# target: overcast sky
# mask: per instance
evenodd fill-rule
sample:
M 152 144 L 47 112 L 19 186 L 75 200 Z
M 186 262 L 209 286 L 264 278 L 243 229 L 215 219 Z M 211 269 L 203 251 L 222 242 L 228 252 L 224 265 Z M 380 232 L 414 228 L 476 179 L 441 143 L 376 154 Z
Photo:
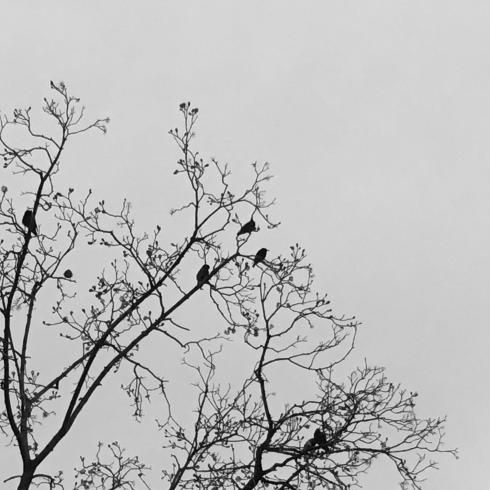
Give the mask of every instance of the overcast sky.
M 356 315 L 363 324 L 355 356 L 387 367 L 389 377 L 420 393 L 419 408 L 421 415 L 448 415 L 447 443 L 460 448 L 460 460 L 441 457 L 440 471 L 429 474 L 427 490 L 480 490 L 488 486 L 489 389 L 490 205 L 490 3 L 486 1 L 425 0 L 261 2 L 121 1 L 44 2 L 2 2 L 0 103 L 2 109 L 39 104 L 48 91 L 49 79 L 64 80 L 87 106 L 90 115 L 112 117 L 107 136 L 87 135 L 70 155 L 70 175 L 78 188 L 92 187 L 115 202 L 127 195 L 145 224 L 165 223 L 178 195 L 167 183 L 176 153 L 166 131 L 179 123 L 178 103 L 188 99 L 201 108 L 198 142 L 202 154 L 229 163 L 240 175 L 252 161 L 270 161 L 275 178 L 269 192 L 279 200 L 273 214 L 284 224 L 266 237 L 269 249 L 298 241 L 307 248 L 315 268 L 318 289 L 329 291 L 336 311 Z M 395 483 L 377 472 L 366 479 L 367 490 L 392 490 Z M 0 447 L 0 480 L 11 474 L 4 464 Z M 84 428 L 94 413 L 79 421 L 81 432 Z

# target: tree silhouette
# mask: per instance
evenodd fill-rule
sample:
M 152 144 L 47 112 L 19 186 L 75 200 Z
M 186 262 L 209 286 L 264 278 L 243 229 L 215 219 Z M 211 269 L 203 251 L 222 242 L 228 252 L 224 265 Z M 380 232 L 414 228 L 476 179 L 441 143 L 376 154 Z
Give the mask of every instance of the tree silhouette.
M 160 224 L 150 232 L 138 234 L 127 199 L 115 210 L 102 199 L 95 203 L 91 188 L 78 198 L 73 188 L 63 189 L 59 177 L 68 141 L 95 128 L 105 133 L 108 118 L 86 123 L 79 99 L 70 95 L 64 83 L 50 83 L 54 98 L 44 100 L 43 112 L 56 124 L 56 130 L 42 133 L 30 109 L 15 109 L 11 117 L 1 116 L 0 131 L 4 167 L 20 177 L 33 176 L 37 182 L 27 193 L 31 216 L 19 222 L 19 199 L 3 185 L 0 197 L 0 308 L 3 319 L 1 384 L 4 408 L 0 416 L 0 431 L 18 448 L 21 468 L 6 481 L 18 480 L 18 489 L 27 489 L 31 485 L 65 489 L 63 474 L 49 475 L 42 472 L 42 463 L 50 456 L 56 458 L 56 447 L 68 434 L 95 392 L 118 371 L 127 377 L 123 387 L 139 421 L 144 415 L 145 406 L 156 396 L 164 400 L 169 411 L 157 422 L 170 458 L 162 473 L 169 489 L 350 488 L 378 457 L 393 462 L 406 488 L 420 488 L 426 469 L 436 466 L 432 454 L 455 451 L 442 448 L 444 418 L 418 418 L 414 412 L 416 393 L 407 392 L 388 381 L 382 368 L 365 364 L 343 379 L 337 379 L 336 368 L 347 359 L 354 346 L 358 321 L 332 313 L 327 295 L 313 292 L 313 272 L 303 248 L 295 243 L 285 255 L 274 251 L 266 262 L 249 248 L 250 231 L 257 231 L 255 220 L 242 224 L 252 214 L 264 230 L 278 227 L 267 212 L 273 202 L 266 200 L 263 187 L 270 178 L 268 165 L 253 164 L 250 183 L 233 190 L 228 166 L 204 159 L 190 146 L 199 112 L 187 102 L 180 105 L 184 128 L 169 131 L 181 154 L 173 173 L 187 184 L 190 198 L 170 213 L 184 216 L 191 226 L 181 238 L 163 247 Z M 147 337 L 166 339 L 165 348 L 183 350 L 185 367 L 195 376 L 196 397 L 186 405 L 196 418 L 189 427 L 173 409 L 177 405 L 167 389 L 168 382 L 137 352 Z M 117 442 L 108 445 L 109 461 L 98 448 L 94 461 L 75 469 L 75 488 L 149 488 L 143 475 L 150 469 L 136 457 L 127 457 Z M 250 371 L 239 383 L 215 381 L 221 357 L 236 332 L 241 333 L 241 346 Z M 49 377 L 32 348 L 42 329 L 43 342 L 62 342 L 77 346 L 79 354 L 62 360 L 57 373 Z M 177 314 L 196 305 L 210 305 L 226 328 L 209 336 L 193 327 L 194 317 L 184 323 Z M 103 260 L 109 254 L 109 263 L 94 275 L 88 300 L 82 299 L 75 259 L 89 252 Z M 317 384 L 307 400 L 298 398 L 284 376 L 296 376 Z M 40 444 L 38 434 L 40 425 L 51 434 Z M 202 275 L 194 276 L 204 262 L 209 266 Z M 23 130 L 23 144 L 15 143 L 19 130 Z M 199 293 L 204 281 L 211 287 Z M 252 263 L 263 262 L 263 267 L 252 268 Z

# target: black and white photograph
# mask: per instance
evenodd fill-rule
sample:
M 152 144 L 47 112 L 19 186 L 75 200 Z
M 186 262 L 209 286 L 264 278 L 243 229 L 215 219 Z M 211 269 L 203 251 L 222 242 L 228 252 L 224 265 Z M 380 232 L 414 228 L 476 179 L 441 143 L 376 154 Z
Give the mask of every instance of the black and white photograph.
M 1 490 L 486 490 L 490 432 L 490 2 L 481 0 L 390 0 L 232 1 L 104 0 L 1 1 L 0 56 L 0 484 Z

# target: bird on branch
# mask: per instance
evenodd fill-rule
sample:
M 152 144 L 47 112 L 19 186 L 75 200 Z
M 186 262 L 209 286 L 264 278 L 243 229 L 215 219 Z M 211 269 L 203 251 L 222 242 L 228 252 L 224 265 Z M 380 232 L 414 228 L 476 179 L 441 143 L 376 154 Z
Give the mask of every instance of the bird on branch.
M 313 438 L 307 440 L 303 448 L 303 453 L 307 453 L 316 448 L 323 448 L 326 453 L 327 451 L 327 438 L 324 431 L 318 428 L 314 432 Z
M 236 236 L 239 236 L 245 234 L 249 234 L 256 231 L 256 224 L 252 217 L 251 220 L 243 225 L 240 229 Z
M 208 281 L 209 277 L 209 270 L 210 266 L 206 264 L 204 264 L 199 270 L 197 274 L 196 275 L 197 282 L 200 287 L 202 287 L 202 285 Z
M 253 266 L 255 266 L 259 263 L 265 262 L 264 261 L 267 254 L 268 249 L 264 248 L 260 248 L 262 249 L 258 250 L 254 258 L 253 262 Z
M 308 439 L 305 444 L 302 451 L 307 452 L 314 448 L 316 444 L 315 443 L 314 439 L 312 438 L 313 439 Z
M 314 437 L 313 438 L 315 442 L 315 444 L 319 446 L 323 446 L 327 443 L 327 439 L 325 434 L 321 429 L 317 428 L 314 433 Z
M 24 214 L 22 219 L 22 223 L 33 235 L 37 236 L 37 226 L 34 215 L 32 210 L 28 209 L 27 209 Z

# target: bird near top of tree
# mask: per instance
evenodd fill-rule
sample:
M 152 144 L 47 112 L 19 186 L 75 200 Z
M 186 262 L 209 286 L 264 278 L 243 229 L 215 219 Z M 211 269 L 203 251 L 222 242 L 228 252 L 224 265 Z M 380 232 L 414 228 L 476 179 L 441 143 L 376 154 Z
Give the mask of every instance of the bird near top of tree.
M 37 226 L 33 212 L 31 209 L 27 209 L 24 214 L 22 219 L 22 223 L 27 229 L 30 232 L 34 235 L 37 236 Z
M 238 236 L 245 234 L 249 234 L 256 231 L 256 224 L 253 218 L 251 218 L 248 222 L 243 225 L 238 232 L 237 235 Z

